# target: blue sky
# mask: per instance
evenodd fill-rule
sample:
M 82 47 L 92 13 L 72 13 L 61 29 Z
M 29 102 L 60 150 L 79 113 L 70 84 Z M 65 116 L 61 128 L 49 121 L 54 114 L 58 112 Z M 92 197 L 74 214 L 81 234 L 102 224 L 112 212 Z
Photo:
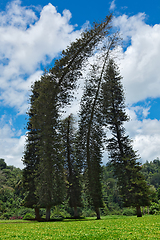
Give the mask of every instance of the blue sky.
M 160 69 L 159 65 L 160 61 L 160 3 L 156 0 L 152 0 L 152 2 L 141 0 L 130 1 L 126 0 L 105 1 L 103 0 L 96 1 L 84 0 L 77 2 L 70 0 L 40 1 L 30 0 L 22 1 L 19 0 L 15 1 L 1 1 L 0 4 L 0 108 L 0 158 L 4 158 L 7 164 L 23 168 L 21 160 L 24 149 L 27 117 L 26 112 L 29 106 L 28 101 L 31 84 L 40 77 L 43 72 L 44 67 L 49 67 L 52 62 L 67 45 L 77 37 L 88 22 L 91 23 L 103 19 L 110 12 L 114 12 L 113 27 L 119 30 L 123 39 L 123 47 L 118 47 L 118 58 L 117 62 L 120 68 L 125 92 L 127 108 L 127 112 L 130 117 L 130 121 L 125 125 L 127 132 L 133 140 L 134 149 L 139 151 L 141 162 L 150 161 L 160 156 L 160 113 L 159 109 L 160 105 Z M 107 160 L 106 153 L 103 160 L 105 164 Z M 75 106 L 72 107 L 74 112 Z

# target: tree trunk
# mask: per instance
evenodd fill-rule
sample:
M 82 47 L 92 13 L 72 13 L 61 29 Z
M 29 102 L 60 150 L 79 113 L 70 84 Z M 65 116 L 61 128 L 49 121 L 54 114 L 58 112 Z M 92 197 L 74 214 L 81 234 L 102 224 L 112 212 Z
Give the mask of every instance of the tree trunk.
M 50 207 L 47 207 L 46 210 L 46 221 L 49 221 L 50 219 Z
M 36 220 L 40 220 L 41 218 L 39 212 L 39 208 L 35 208 L 35 218 Z
M 96 210 L 95 211 L 97 215 L 97 220 L 100 219 L 100 211 L 98 207 L 94 209 Z
M 140 206 L 138 206 L 136 207 L 137 213 L 137 217 L 142 217 L 142 214 Z
M 145 215 L 145 209 L 143 205 L 143 215 Z
M 74 206 L 74 218 L 78 218 L 79 217 L 78 213 L 77 206 Z

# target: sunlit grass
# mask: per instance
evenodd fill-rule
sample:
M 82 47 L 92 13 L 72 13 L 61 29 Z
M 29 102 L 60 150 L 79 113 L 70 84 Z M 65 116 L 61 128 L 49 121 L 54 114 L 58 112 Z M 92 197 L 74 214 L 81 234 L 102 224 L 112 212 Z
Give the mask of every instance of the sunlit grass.
M 144 239 L 160 239 L 160 215 L 154 216 L 149 215 L 141 218 L 134 217 L 112 216 L 105 217 L 100 220 L 96 220 L 93 218 L 88 218 L 80 220 L 69 220 L 71 219 L 55 222 L 35 222 L 13 221 L 0 221 L 0 239 L 26 239 L 31 240 L 38 239 L 42 240 L 43 239 L 47 240 L 50 239 Z

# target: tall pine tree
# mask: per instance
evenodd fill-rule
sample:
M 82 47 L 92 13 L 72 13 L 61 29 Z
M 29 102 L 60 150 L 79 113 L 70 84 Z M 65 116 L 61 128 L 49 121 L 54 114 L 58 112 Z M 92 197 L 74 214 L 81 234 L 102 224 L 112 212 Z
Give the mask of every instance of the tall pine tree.
M 89 196 L 90 202 L 94 207 L 97 215 L 97 219 L 100 219 L 100 212 L 99 208 L 103 206 L 102 200 L 101 179 L 101 168 L 103 147 L 104 135 L 103 126 L 104 128 L 103 105 L 101 90 L 102 91 L 103 76 L 107 60 L 108 60 L 109 54 L 117 42 L 117 37 L 118 36 L 114 35 L 109 38 L 107 44 L 104 49 L 106 49 L 101 52 L 101 56 L 96 63 L 92 65 L 90 73 L 88 77 L 85 82 L 84 93 L 81 100 L 80 119 L 79 123 L 80 147 L 82 150 L 85 168 L 85 171 L 87 175 L 87 185 Z
M 36 209 L 35 210 L 35 217 L 38 221 L 40 219 L 39 210 L 38 197 L 35 192 L 36 190 L 35 179 L 37 178 L 38 174 L 39 157 L 37 149 L 38 149 L 39 140 L 39 136 L 37 130 L 33 128 L 33 127 L 29 119 L 26 130 L 28 130 L 27 136 L 27 140 L 24 153 L 24 156 L 22 160 L 25 166 L 23 170 L 23 186 L 26 192 L 25 198 L 24 201 L 24 206 L 32 208 Z M 39 82 L 35 82 L 34 87 L 30 101 L 31 101 L 31 106 L 29 111 L 28 112 L 29 118 L 30 120 L 32 118 L 35 113 L 35 111 L 32 107 L 35 100 L 38 96 L 38 94 Z
M 107 66 L 104 77 L 105 82 L 103 85 L 104 107 L 104 115 L 109 128 L 111 132 L 112 136 L 108 141 L 108 145 L 107 146 L 110 158 L 115 170 L 115 175 L 118 179 L 119 189 L 121 195 L 125 206 L 135 206 L 137 210 L 137 216 L 142 216 L 140 209 L 140 206 L 145 206 L 149 204 L 149 189 L 140 170 L 141 170 L 140 163 L 138 162 L 138 158 L 132 146 L 132 142 L 127 135 L 124 127 L 124 123 L 128 120 L 125 110 L 124 97 L 123 89 L 121 81 L 122 77 L 120 76 L 118 68 L 113 60 L 114 59 L 110 59 Z

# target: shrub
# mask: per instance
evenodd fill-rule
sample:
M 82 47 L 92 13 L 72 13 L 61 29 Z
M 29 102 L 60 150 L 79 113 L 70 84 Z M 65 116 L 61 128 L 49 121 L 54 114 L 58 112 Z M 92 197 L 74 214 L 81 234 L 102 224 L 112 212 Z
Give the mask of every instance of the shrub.
M 124 208 L 122 214 L 123 215 L 127 216 L 131 216 L 136 215 L 136 209 L 130 208 Z
M 153 202 L 152 201 L 150 208 L 149 209 L 149 213 L 152 214 L 160 214 L 160 204 Z
M 33 215 L 30 213 L 26 213 L 24 217 L 23 216 L 23 220 L 30 220 L 35 219 L 34 215 Z
M 70 214 L 66 211 L 64 210 L 66 209 L 61 209 L 57 206 L 55 206 L 53 212 L 51 214 L 51 218 L 54 219 L 61 218 L 65 218 L 70 217 Z
M 12 216 L 11 213 L 7 212 L 5 213 L 1 216 L 1 220 L 2 219 L 10 220 L 8 219 Z
M 96 215 L 95 211 L 91 209 L 84 209 L 82 212 L 82 216 L 85 217 L 95 217 Z

